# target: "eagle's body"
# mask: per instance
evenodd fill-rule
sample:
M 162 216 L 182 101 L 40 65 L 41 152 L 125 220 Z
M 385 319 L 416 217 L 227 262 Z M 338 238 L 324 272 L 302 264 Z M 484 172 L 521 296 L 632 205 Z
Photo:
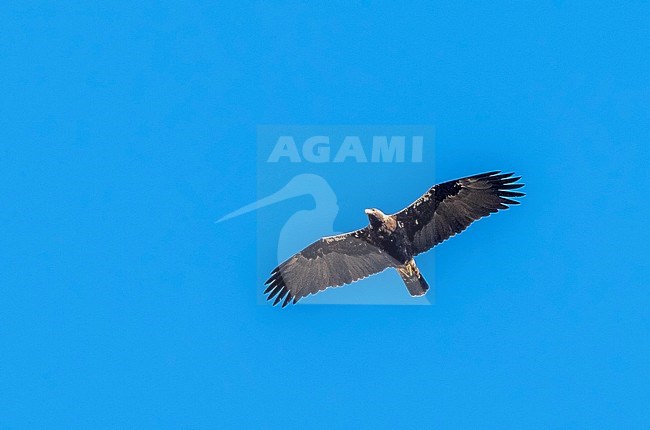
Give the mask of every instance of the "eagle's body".
M 367 209 L 366 212 L 370 221 L 368 238 L 369 242 L 383 249 L 392 257 L 400 262 L 405 262 L 412 257 L 412 247 L 405 230 L 398 227 L 395 215 L 386 215 L 378 209 Z
M 369 231 L 369 242 L 385 251 L 396 263 L 396 268 L 404 281 L 411 296 L 420 296 L 425 294 L 429 288 L 428 284 L 420 274 L 413 258 L 415 254 L 414 251 L 413 243 L 408 236 L 407 229 L 403 228 L 403 222 L 399 221 L 397 215 L 386 215 L 378 209 L 367 209 L 366 212 L 370 220 Z
M 304 296 L 316 293 L 328 287 L 340 286 L 380 272 L 390 267 L 397 269 L 411 295 L 420 296 L 426 293 L 429 287 L 415 264 L 414 257 L 465 229 L 474 221 L 518 202 L 509 197 L 522 197 L 523 193 L 512 191 L 524 185 L 516 182 L 519 178 L 497 172 L 489 172 L 439 184 L 435 186 L 408 207 L 392 215 L 386 215 L 378 209 L 369 209 L 365 211 L 370 221 L 369 225 L 353 232 L 322 238 L 288 259 L 275 269 L 266 283 L 269 300 L 275 297 L 274 305 L 284 300 L 283 307 L 291 301 L 295 303 Z

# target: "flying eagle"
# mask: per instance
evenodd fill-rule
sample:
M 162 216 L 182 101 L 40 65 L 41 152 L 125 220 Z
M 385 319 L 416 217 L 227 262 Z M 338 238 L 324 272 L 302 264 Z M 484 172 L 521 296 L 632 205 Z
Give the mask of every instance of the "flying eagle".
M 473 222 L 492 213 L 520 203 L 510 198 L 525 196 L 522 192 L 512 191 L 523 186 L 512 173 L 501 174 L 499 170 L 446 182 L 433 186 L 421 197 L 403 210 L 388 216 L 378 209 L 365 209 L 370 222 L 366 227 L 352 232 L 322 238 L 286 260 L 273 270 L 270 277 L 265 283 L 269 301 L 275 297 L 273 306 L 283 301 L 282 307 L 330 287 L 336 287 L 351 283 L 389 268 L 396 268 L 411 296 L 422 296 L 430 288 L 413 260 L 415 256 L 424 252 L 454 235 L 463 231 Z

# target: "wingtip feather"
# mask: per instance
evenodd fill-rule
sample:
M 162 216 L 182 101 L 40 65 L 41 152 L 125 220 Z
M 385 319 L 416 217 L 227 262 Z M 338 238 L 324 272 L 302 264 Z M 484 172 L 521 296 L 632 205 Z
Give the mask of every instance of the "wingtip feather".
M 289 303 L 291 301 L 292 297 L 291 293 L 289 292 L 286 297 L 282 305 L 282 308 L 286 307 Z

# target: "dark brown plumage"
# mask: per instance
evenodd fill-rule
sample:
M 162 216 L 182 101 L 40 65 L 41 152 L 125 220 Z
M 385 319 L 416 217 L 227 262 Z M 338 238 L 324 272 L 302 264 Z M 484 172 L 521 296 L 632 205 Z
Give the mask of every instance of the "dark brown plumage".
M 371 223 L 362 229 L 339 235 L 322 238 L 291 257 L 274 269 L 266 283 L 267 287 L 264 293 L 268 295 L 268 300 L 274 299 L 273 305 L 282 302 L 283 308 L 290 302 L 295 303 L 302 298 L 330 287 L 341 286 L 380 272 L 390 267 L 396 268 L 412 296 L 424 295 L 429 287 L 416 266 L 413 257 L 428 250 L 450 237 L 463 231 L 474 221 L 512 205 L 519 204 L 514 198 L 524 196 L 522 192 L 512 191 L 523 186 L 512 173 L 502 174 L 497 171 L 472 176 L 435 185 L 408 207 L 392 215 L 386 215 L 377 209 L 365 210 Z

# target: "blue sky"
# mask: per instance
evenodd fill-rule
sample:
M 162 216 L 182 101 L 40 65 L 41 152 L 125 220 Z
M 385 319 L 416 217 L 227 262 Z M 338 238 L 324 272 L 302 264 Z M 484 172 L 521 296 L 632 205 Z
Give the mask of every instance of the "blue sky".
M 5 2 L 0 8 L 0 169 L 2 205 L 0 212 L 0 428 L 425 428 L 649 428 L 650 372 L 647 203 L 650 111 L 650 8 L 641 2 L 615 3 L 554 1 L 483 4 L 466 2 L 391 4 L 238 3 L 226 6 L 205 2 L 33 2 Z M 257 305 L 255 214 L 215 225 L 215 219 L 256 199 L 256 127 L 261 124 L 427 124 L 436 127 L 435 176 L 416 180 L 430 183 L 494 169 L 514 170 L 524 176 L 526 194 L 522 206 L 482 221 L 435 251 L 435 306 L 298 306 L 285 310 Z M 344 204 L 335 225 L 341 230 L 357 228 L 362 216 Z

